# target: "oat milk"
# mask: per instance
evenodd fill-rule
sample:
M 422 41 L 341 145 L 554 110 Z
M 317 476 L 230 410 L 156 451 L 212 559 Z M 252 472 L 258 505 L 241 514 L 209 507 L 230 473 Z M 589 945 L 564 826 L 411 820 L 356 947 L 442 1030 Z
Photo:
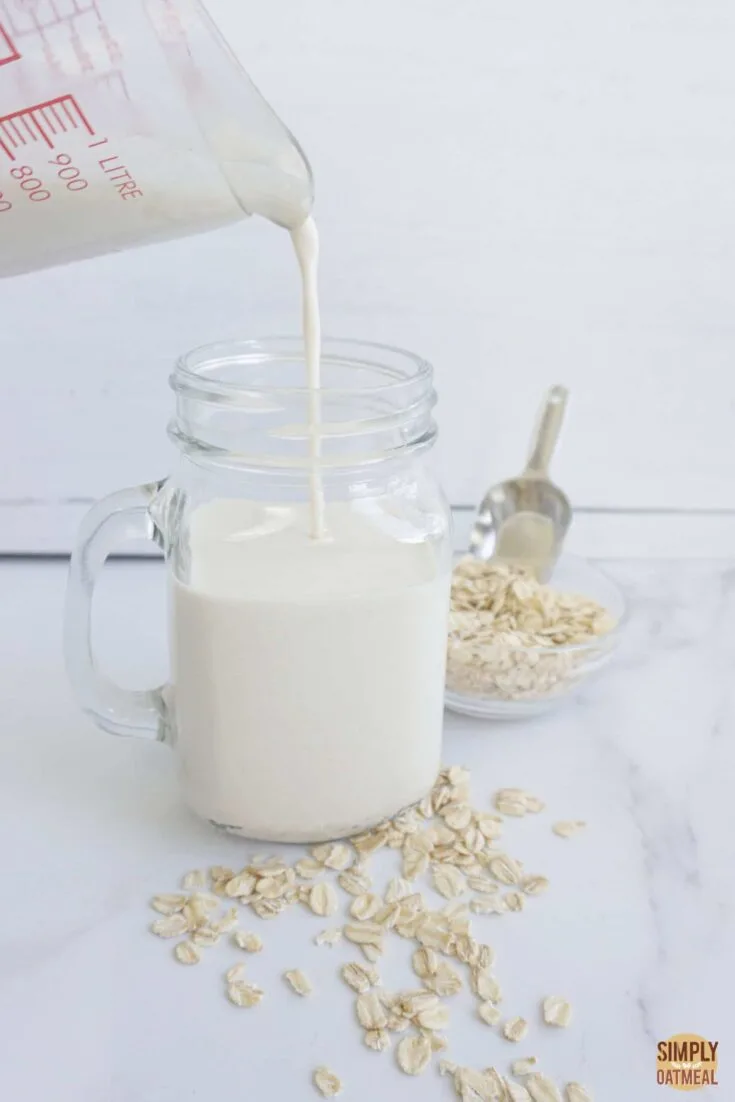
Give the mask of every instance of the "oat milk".
M 302 325 L 306 371 L 306 384 L 309 390 L 308 417 L 310 476 L 309 486 L 310 532 L 313 538 L 322 539 L 326 536 L 325 519 L 325 504 L 322 474 L 320 467 L 321 449 L 320 429 L 321 413 L 321 326 L 318 293 L 318 268 L 319 250 L 318 233 L 314 219 L 310 217 L 290 233 L 300 271 L 302 286 Z
M 262 505 L 237 501 L 216 501 L 198 508 L 191 518 L 191 572 L 188 584 L 173 581 L 172 605 L 173 675 L 178 749 L 187 799 L 197 813 L 221 826 L 264 839 L 302 841 L 325 839 L 362 829 L 423 796 L 430 789 L 439 768 L 449 579 L 430 544 L 397 540 L 375 501 L 364 507 L 328 502 L 323 516 L 330 540 L 312 539 L 310 506 Z

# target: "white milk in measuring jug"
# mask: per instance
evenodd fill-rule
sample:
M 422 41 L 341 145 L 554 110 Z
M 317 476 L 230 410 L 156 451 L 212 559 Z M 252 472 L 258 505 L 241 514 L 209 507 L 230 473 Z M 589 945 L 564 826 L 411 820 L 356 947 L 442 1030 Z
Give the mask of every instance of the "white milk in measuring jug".
M 191 518 L 191 584 L 172 583 L 173 651 L 177 745 L 188 803 L 204 818 L 267 840 L 311 841 L 363 828 L 423 797 L 434 782 L 440 758 L 448 586 L 447 572 L 438 569 L 433 546 L 401 542 L 347 505 L 328 502 L 324 519 L 332 538 L 324 543 L 309 538 L 311 516 L 303 505 L 295 515 L 291 507 L 221 501 L 200 507 Z M 253 527 L 254 509 L 275 530 L 269 535 L 239 542 L 236 535 Z M 288 514 L 288 528 L 277 522 Z

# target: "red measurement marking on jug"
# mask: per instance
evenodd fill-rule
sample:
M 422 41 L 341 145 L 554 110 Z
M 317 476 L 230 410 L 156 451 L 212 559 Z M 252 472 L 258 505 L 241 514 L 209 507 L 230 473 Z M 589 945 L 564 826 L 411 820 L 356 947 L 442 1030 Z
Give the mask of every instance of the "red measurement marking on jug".
M 122 45 L 105 21 L 95 0 L 0 0 L 0 31 L 4 30 L 18 58 L 35 53 L 41 56 L 49 72 L 60 78 L 74 73 L 75 62 L 78 74 L 108 85 L 108 90 L 131 100 L 122 70 L 124 55 Z M 0 33 L 0 65 L 5 51 L 3 38 Z M 8 55 L 7 60 L 16 60 Z
M 0 118 L 0 147 L 11 160 L 16 160 L 15 151 L 39 140 L 44 142 L 50 149 L 54 148 L 54 140 L 57 136 L 84 127 L 90 135 L 96 133 L 73 95 L 68 94 L 20 110 Z
M 5 0 L 0 0 L 0 7 L 5 13 L 6 19 L 16 36 L 37 34 L 43 37 L 43 32 L 66 23 L 71 23 L 75 18 L 90 15 L 96 16 L 98 20 L 102 18 L 97 4 L 93 1 L 81 5 L 77 0 L 62 0 L 63 11 L 59 11 L 54 0 L 15 0 L 12 4 Z
M 0 23 L 0 66 L 11 63 L 20 59 L 21 55 L 3 24 Z

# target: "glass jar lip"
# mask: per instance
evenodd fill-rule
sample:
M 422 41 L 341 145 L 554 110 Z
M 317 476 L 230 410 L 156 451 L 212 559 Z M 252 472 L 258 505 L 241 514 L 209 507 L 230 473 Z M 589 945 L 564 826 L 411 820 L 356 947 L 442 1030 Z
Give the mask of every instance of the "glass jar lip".
M 251 364 L 283 361 L 287 359 L 304 359 L 303 338 L 295 334 L 260 338 L 224 340 L 199 346 L 183 354 L 177 360 L 169 383 L 175 392 L 228 396 L 233 399 L 238 393 L 256 393 L 264 395 L 288 394 L 293 396 L 308 395 L 308 385 L 298 387 L 266 384 L 250 385 L 236 381 L 219 379 L 208 374 L 215 368 L 233 360 L 243 360 Z M 336 364 L 358 368 L 381 369 L 393 377 L 384 382 L 350 387 L 320 387 L 323 396 L 353 395 L 361 392 L 377 397 L 417 383 L 431 383 L 433 376 L 432 364 L 420 356 L 397 346 L 355 338 L 323 336 L 321 364 Z

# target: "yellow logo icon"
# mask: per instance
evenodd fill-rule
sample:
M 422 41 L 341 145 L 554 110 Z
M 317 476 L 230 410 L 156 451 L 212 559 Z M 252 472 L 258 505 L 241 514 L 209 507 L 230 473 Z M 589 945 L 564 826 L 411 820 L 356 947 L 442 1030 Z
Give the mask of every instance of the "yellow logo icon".
M 717 1086 L 717 1051 L 719 1042 L 707 1040 L 699 1035 L 691 1034 L 677 1034 L 664 1041 L 657 1042 L 657 1081 L 659 1085 L 669 1086 L 680 1091 L 695 1091 L 707 1086 Z

